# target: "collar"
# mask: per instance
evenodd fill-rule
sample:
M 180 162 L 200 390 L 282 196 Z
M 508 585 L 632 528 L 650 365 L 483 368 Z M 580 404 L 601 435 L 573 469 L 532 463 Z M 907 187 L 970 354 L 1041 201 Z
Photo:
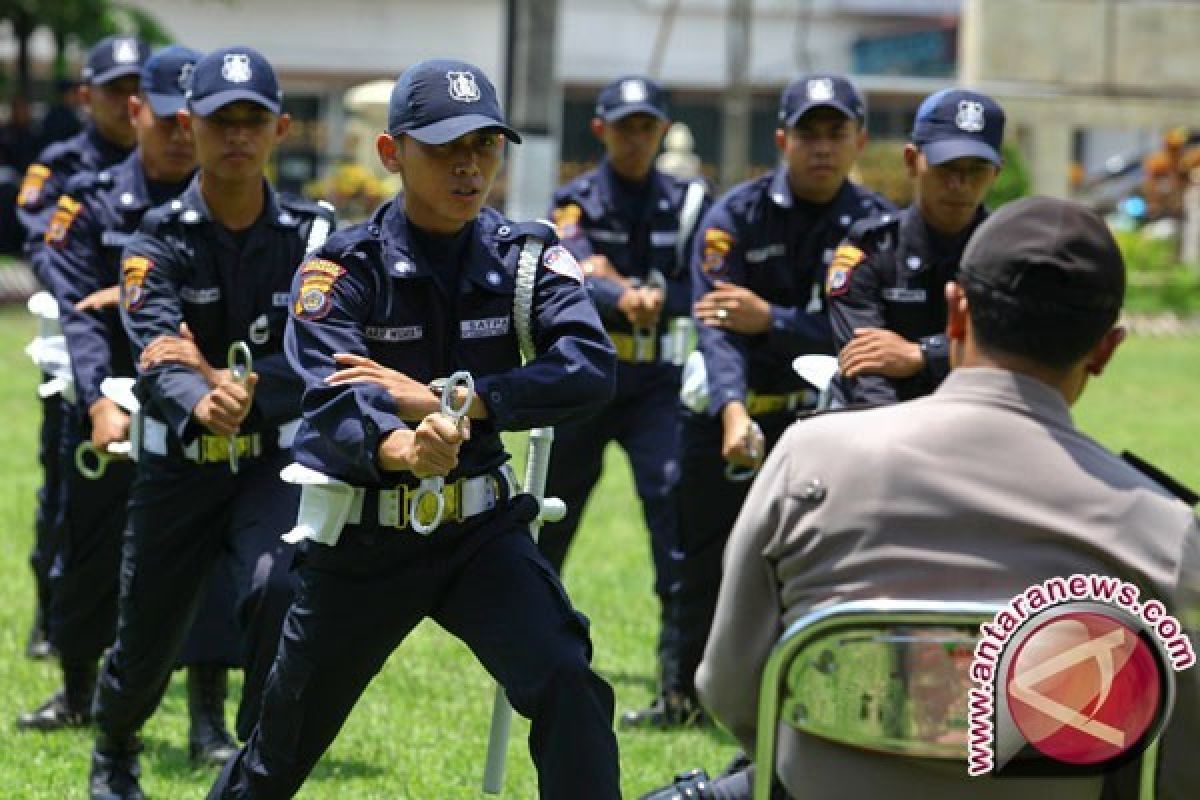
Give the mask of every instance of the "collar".
M 120 147 L 103 137 L 93 123 L 89 122 L 86 126 L 83 133 L 92 149 L 99 156 L 100 161 L 95 168 L 100 168 L 117 163 L 123 160 L 132 152 L 133 148 Z
M 1013 371 L 991 367 L 961 367 L 952 370 L 933 395 L 944 401 L 963 400 L 997 407 L 1034 417 L 1052 426 L 1074 428 L 1068 405 L 1060 392 L 1042 381 Z
M 122 212 L 133 212 L 142 211 L 149 207 L 150 202 L 148 185 L 139 151 L 135 151 L 128 158 L 108 171 L 113 180 L 111 194 L 115 197 L 117 208 Z
M 771 201 L 780 208 L 789 209 L 793 207 L 793 194 L 788 179 L 788 170 L 786 166 L 781 164 L 776 169 L 769 183 L 768 192 Z
M 499 266 L 503 261 L 498 249 L 499 240 L 510 234 L 506 227 L 511 226 L 497 212 L 485 207 L 473 222 L 474 229 L 465 247 L 461 278 L 484 287 L 511 289 L 512 277 Z M 368 232 L 380 238 L 388 275 L 402 278 L 433 277 L 429 266 L 414 258 L 409 224 L 401 195 L 378 208 L 368 224 Z
M 914 271 L 933 266 L 935 260 L 940 267 L 950 262 L 956 268 L 971 234 L 987 217 L 986 208 L 980 206 L 962 236 L 960 246 L 957 253 L 934 252 L 932 243 L 935 233 L 931 230 L 914 203 L 900 213 L 899 245 L 897 249 L 899 261 Z M 909 261 L 917 258 L 916 267 Z M 953 259 L 946 259 L 947 255 L 952 255 Z
M 182 210 L 181 218 L 186 223 L 195 223 L 201 220 L 213 220 L 213 216 L 204 199 L 200 186 L 200 173 L 197 171 L 180 197 L 170 203 L 173 210 Z M 256 226 L 264 222 L 275 227 L 293 228 L 300 223 L 296 216 L 280 206 L 277 194 L 265 176 L 262 181 L 264 193 L 264 207 L 260 216 L 251 227 Z
M 845 178 L 833 198 L 825 204 L 806 204 L 816 209 L 820 209 L 825 215 L 832 214 L 847 218 L 842 226 L 848 228 L 852 221 L 862 215 L 858 193 L 853 184 Z M 768 194 L 771 200 L 777 207 L 790 210 L 796 205 L 795 198 L 788 180 L 788 170 L 786 164 L 780 164 L 773 173 L 768 188 Z
M 648 192 L 643 212 L 649 214 L 655 211 L 669 211 L 672 185 L 667 176 L 652 166 L 647 178 Z M 617 207 L 616 199 L 617 195 L 616 182 L 621 180 L 613 170 L 607 158 L 603 158 L 596 171 L 596 182 L 597 196 L 604 208 L 614 211 Z

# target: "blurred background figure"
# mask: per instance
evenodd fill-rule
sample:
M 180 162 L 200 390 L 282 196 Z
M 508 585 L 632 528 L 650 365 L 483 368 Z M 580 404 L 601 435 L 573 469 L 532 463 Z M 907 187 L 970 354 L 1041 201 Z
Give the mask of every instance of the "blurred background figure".
M 700 158 L 695 152 L 695 142 L 689 126 L 682 122 L 673 122 L 668 129 L 663 141 L 663 152 L 658 156 L 655 165 L 659 171 L 683 180 L 687 180 L 702 177 L 702 166 Z
M 66 139 L 80 132 L 83 128 L 80 112 L 80 100 L 77 83 L 70 79 L 61 79 L 55 82 L 55 98 L 48 108 L 42 120 L 41 129 L 41 143 L 43 147 L 52 143 Z

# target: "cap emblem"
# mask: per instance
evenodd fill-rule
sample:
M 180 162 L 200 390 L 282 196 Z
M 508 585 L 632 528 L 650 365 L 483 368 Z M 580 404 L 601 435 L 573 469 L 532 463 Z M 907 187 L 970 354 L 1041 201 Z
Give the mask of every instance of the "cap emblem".
M 448 80 L 448 92 L 451 98 L 459 102 L 468 103 L 479 101 L 481 94 L 473 73 L 469 71 L 452 71 L 445 73 Z
M 252 74 L 249 56 L 243 53 L 228 53 L 224 55 L 221 71 L 222 78 L 231 83 L 244 83 L 252 79 Z
M 808 99 L 813 102 L 821 102 L 833 99 L 835 94 L 832 80 L 828 78 L 811 79 L 807 83 L 806 91 Z
M 118 64 L 124 64 L 135 63 L 138 59 L 138 50 L 136 41 L 134 39 L 124 38 L 113 41 L 112 49 L 112 54 L 114 62 Z
M 620 88 L 620 94 L 622 103 L 629 104 L 641 103 L 646 101 L 647 97 L 647 90 L 644 82 L 634 79 L 622 81 Z
M 981 102 L 964 100 L 959 102 L 955 122 L 956 126 L 962 131 L 970 133 L 977 133 L 983 130 L 985 126 L 984 108 Z
M 194 67 L 193 63 L 187 62 L 181 66 L 177 80 L 177 86 L 182 91 L 186 91 L 190 86 Z

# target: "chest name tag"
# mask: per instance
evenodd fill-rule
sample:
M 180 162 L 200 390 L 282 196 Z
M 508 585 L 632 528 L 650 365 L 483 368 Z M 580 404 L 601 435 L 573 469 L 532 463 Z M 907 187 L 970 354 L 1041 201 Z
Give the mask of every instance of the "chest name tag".
M 461 339 L 475 339 L 507 335 L 510 329 L 510 316 L 487 318 L 461 321 Z
M 117 231 L 107 230 L 102 233 L 101 242 L 104 247 L 122 248 L 127 244 L 132 237 L 130 234 L 124 233 Z
M 599 229 L 588 229 L 586 232 L 587 237 L 595 241 L 616 244 L 626 244 L 629 240 L 629 234 L 624 232 Z
M 287 307 L 290 302 L 290 296 L 288 292 L 276 292 L 272 294 L 272 305 L 275 307 Z
M 217 302 L 220 298 L 221 293 L 219 287 L 201 288 L 185 287 L 180 288 L 180 297 L 186 302 L 196 304 L 209 304 Z
M 372 341 L 393 342 L 417 341 L 423 337 L 423 326 L 388 327 L 378 326 L 367 326 L 364 332 L 365 338 Z
M 900 303 L 916 303 L 925 302 L 927 294 L 925 289 L 885 288 L 882 293 L 885 300 Z
M 782 256 L 786 254 L 786 245 L 782 243 L 775 243 L 764 247 L 746 251 L 744 257 L 745 263 L 761 263 L 772 257 Z
M 679 236 L 678 231 L 652 231 L 650 235 L 651 245 L 655 247 L 673 247 L 677 244 Z

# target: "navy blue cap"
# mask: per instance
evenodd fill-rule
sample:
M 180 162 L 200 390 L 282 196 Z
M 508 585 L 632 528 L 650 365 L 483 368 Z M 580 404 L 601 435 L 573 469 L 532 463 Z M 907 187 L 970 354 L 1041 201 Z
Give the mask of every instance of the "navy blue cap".
M 845 76 L 828 74 L 811 74 L 794 81 L 782 91 L 778 118 L 780 123 L 789 128 L 795 125 L 804 114 L 815 108 L 824 107 L 833 108 L 864 125 L 866 119 L 866 104 L 855 86 Z
M 990 97 L 973 91 L 958 89 L 946 89 L 930 95 L 921 103 L 916 114 L 911 139 L 931 164 L 938 165 L 957 158 L 974 157 L 985 159 L 998 166 L 1002 165 L 1001 147 L 1004 133 L 1005 115 L 1000 106 Z
M 607 85 L 600 91 L 595 108 L 595 115 L 607 122 L 612 122 L 635 113 L 646 113 L 663 120 L 668 120 L 665 92 L 659 85 L 648 78 L 637 76 L 624 76 Z
M 154 114 L 159 117 L 168 117 L 183 109 L 186 104 L 186 93 L 190 86 L 195 63 L 203 56 L 200 52 L 178 45 L 172 45 L 156 52 L 145 63 L 141 72 L 140 90 L 146 97 Z
M 233 46 L 215 50 L 202 57 L 195 65 L 192 75 L 192 83 L 187 95 L 188 107 L 199 116 L 206 116 L 231 103 L 241 100 L 251 101 L 264 107 L 274 114 L 280 113 L 283 96 L 273 68 L 261 53 L 246 46 Z
M 407 135 L 427 144 L 443 144 L 473 131 L 488 128 L 500 129 L 513 142 L 521 142 L 519 134 L 506 123 L 495 88 L 481 69 L 464 61 L 434 59 L 413 64 L 398 77 L 391 94 L 388 112 L 388 131 L 393 135 Z
M 81 74 L 82 82 L 95 85 L 108 83 L 122 77 L 139 74 L 150 53 L 150 48 L 142 41 L 132 36 L 112 36 L 104 38 L 89 50 Z

